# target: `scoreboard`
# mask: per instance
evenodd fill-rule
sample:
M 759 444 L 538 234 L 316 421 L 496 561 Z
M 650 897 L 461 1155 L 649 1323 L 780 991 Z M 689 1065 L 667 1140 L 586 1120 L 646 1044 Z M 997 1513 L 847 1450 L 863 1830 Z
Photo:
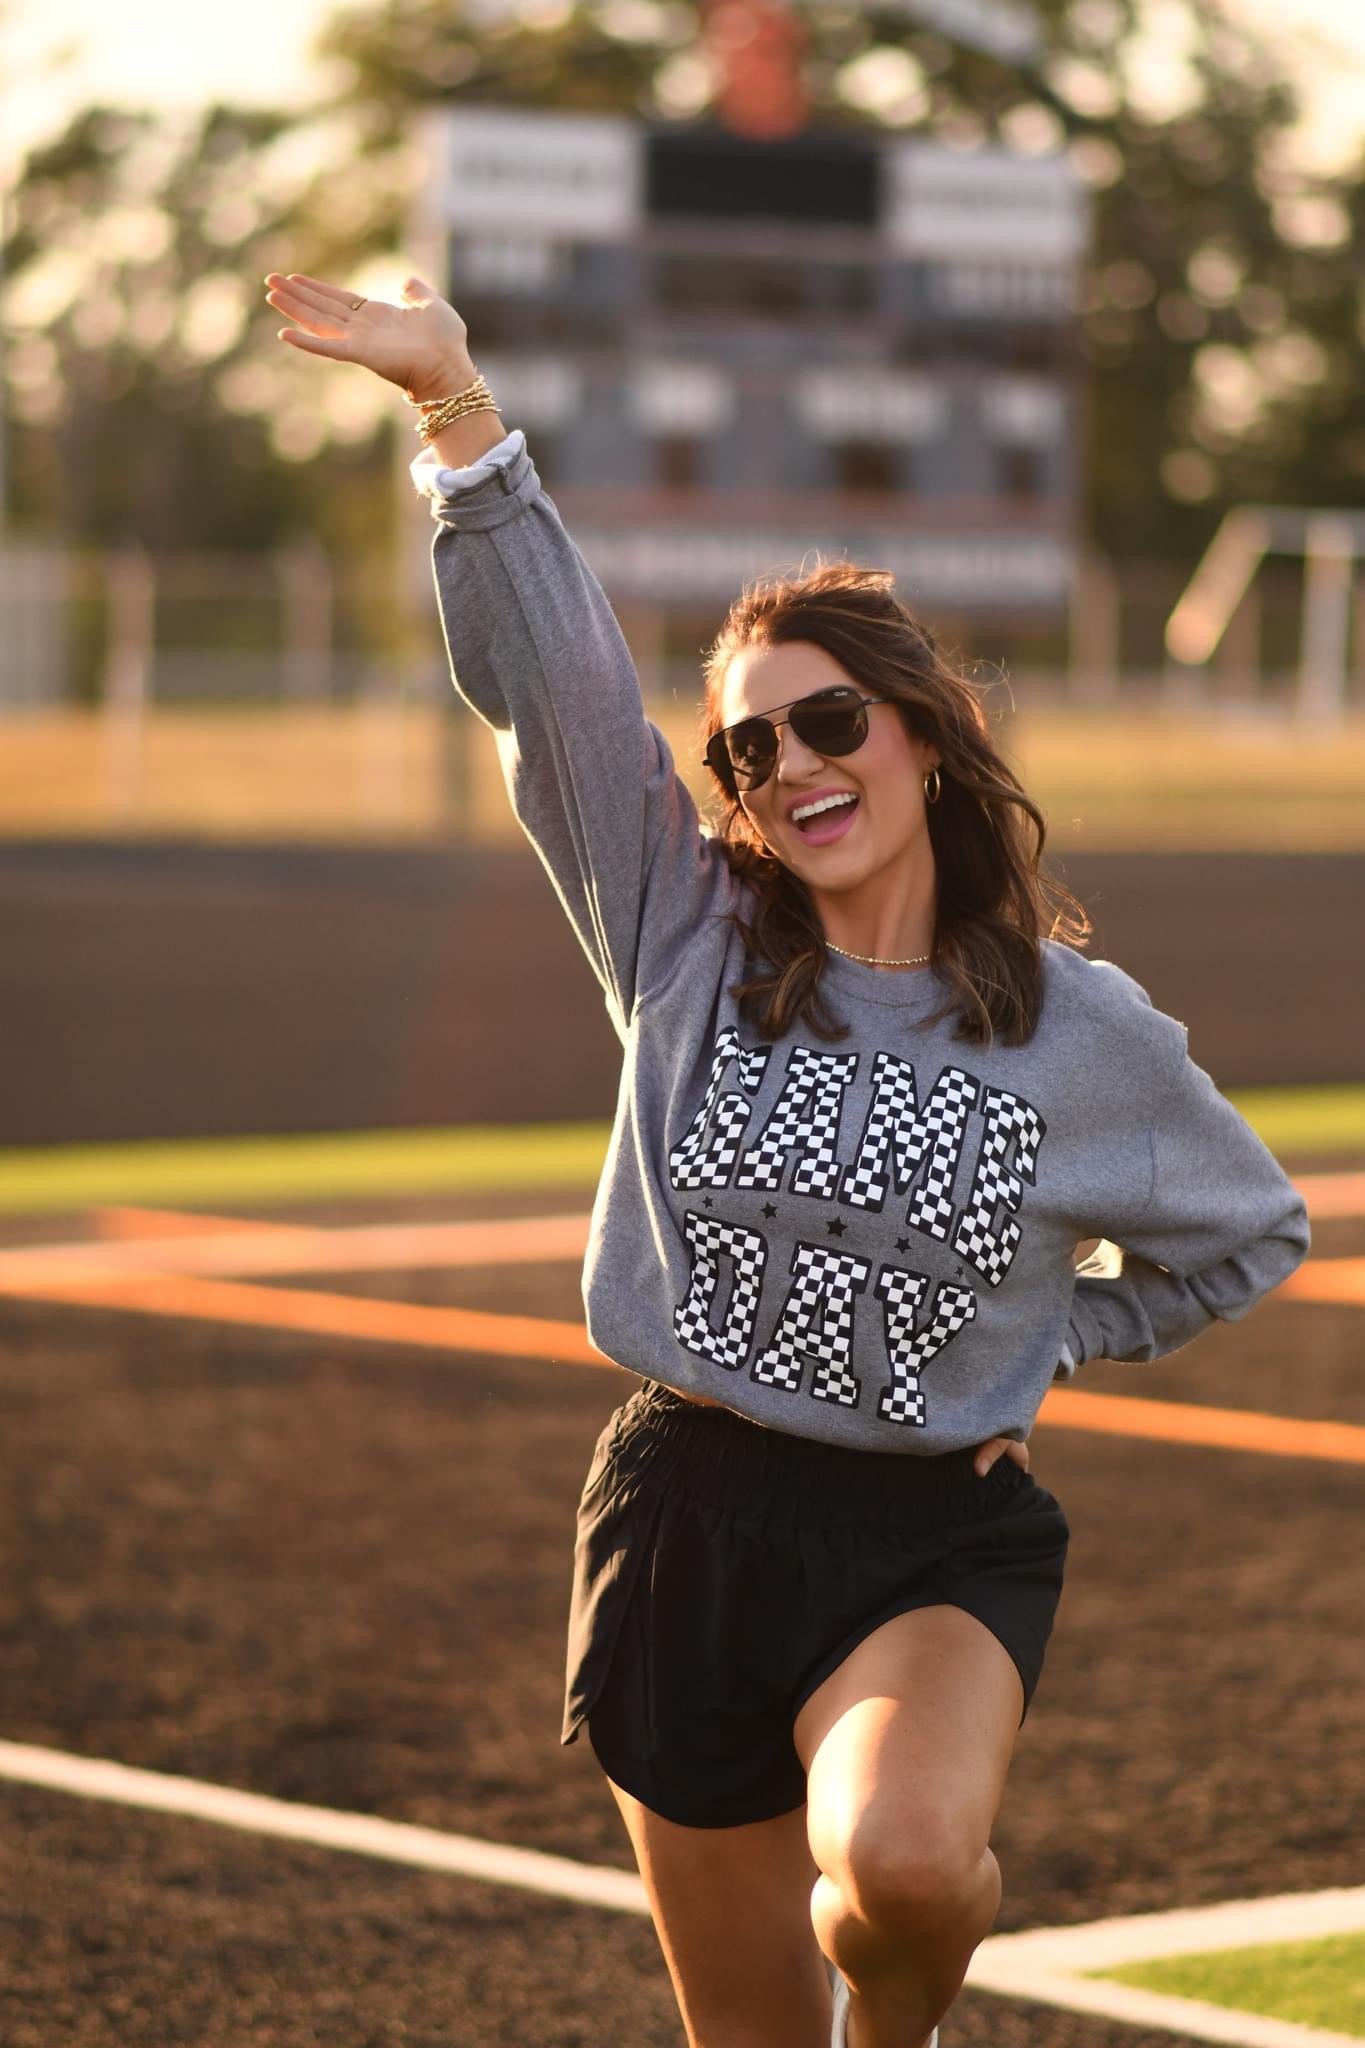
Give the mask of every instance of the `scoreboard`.
M 1065 611 L 1072 576 L 1078 483 L 1077 271 L 1088 228 L 1085 196 L 1065 158 L 827 128 L 760 142 L 712 126 L 474 106 L 439 109 L 421 117 L 424 172 L 412 241 L 468 324 L 471 351 L 509 427 L 522 426 L 545 483 L 611 599 L 711 622 L 750 574 L 797 566 L 813 547 L 894 571 L 903 596 L 935 617 L 1042 620 Z

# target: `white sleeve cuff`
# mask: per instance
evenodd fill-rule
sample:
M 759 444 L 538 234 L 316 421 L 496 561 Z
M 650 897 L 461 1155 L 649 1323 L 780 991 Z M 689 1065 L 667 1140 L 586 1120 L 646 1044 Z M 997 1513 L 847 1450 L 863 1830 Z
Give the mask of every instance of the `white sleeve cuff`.
M 410 472 L 415 488 L 434 502 L 482 481 L 510 463 L 521 451 L 525 444 L 524 430 L 515 428 L 473 464 L 460 468 L 442 466 L 433 444 L 428 443 L 410 465 Z

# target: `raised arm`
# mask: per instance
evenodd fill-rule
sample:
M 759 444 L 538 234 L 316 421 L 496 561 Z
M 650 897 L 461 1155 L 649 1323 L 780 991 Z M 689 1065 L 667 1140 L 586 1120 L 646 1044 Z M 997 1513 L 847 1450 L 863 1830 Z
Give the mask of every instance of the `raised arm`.
M 736 888 L 714 840 L 707 836 L 663 734 L 647 719 L 631 656 L 605 596 L 545 492 L 519 429 L 508 435 L 496 412 L 484 410 L 446 429 L 413 465 L 414 480 L 434 501 L 433 569 L 453 681 L 465 701 L 491 729 L 514 811 L 548 871 L 603 990 L 613 1025 L 624 1043 L 635 1002 L 673 975 L 701 922 L 730 908 Z M 269 299 L 303 326 L 282 331 L 296 346 L 370 368 L 420 400 L 464 389 L 476 376 L 461 316 L 419 279 L 409 281 L 407 307 L 388 306 L 313 280 L 271 276 Z

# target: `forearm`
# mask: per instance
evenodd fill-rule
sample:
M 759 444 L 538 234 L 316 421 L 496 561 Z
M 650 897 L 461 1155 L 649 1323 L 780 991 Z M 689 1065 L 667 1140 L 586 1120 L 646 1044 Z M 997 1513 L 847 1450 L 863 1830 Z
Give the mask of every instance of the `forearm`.
M 433 437 L 430 443 L 442 465 L 452 468 L 463 468 L 475 462 L 505 438 L 508 430 L 495 409 L 481 409 L 453 422 Z M 422 400 L 459 394 L 473 384 L 478 373 L 471 360 L 463 358 L 432 374 L 417 394 Z
M 508 430 L 495 410 L 485 408 L 453 423 L 434 437 L 431 442 L 442 465 L 451 468 L 463 468 L 473 463 L 504 439 Z

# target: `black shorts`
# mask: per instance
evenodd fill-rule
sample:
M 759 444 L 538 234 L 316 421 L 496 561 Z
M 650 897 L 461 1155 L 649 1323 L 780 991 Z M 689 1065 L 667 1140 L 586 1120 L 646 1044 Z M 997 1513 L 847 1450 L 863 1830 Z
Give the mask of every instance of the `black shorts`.
M 805 1802 L 805 1773 L 792 1739 L 793 1721 L 808 1698 L 865 1636 L 901 1612 L 928 1605 L 953 1604 L 976 1616 L 1000 1640 L 1019 1670 L 1028 1713 L 1059 1601 L 1070 1528 L 1059 1502 L 1005 1455 L 982 1477 L 973 1470 L 973 1447 L 939 1455 L 869 1452 L 767 1428 L 724 1408 L 705 1408 L 648 1379 L 611 1417 L 598 1439 L 578 1509 L 562 1742 L 571 1744 L 586 1719 L 593 1751 L 612 1780 L 664 1818 L 700 1828 L 742 1825 L 793 1811 Z

